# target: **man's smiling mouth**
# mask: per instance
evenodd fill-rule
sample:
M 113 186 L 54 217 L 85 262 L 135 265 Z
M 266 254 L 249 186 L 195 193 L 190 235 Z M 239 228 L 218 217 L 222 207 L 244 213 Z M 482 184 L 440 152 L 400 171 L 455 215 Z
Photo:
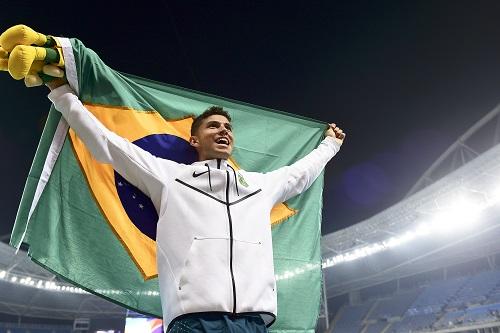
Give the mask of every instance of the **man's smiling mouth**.
M 229 144 L 229 140 L 227 138 L 223 137 L 217 139 L 214 141 L 218 144 L 220 144 L 228 146 Z

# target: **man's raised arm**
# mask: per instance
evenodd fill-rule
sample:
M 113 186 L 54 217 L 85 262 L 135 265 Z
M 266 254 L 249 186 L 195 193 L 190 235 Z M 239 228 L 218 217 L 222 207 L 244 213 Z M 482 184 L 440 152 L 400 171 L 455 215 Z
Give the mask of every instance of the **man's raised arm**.
M 151 198 L 158 210 L 163 185 L 178 165 L 176 162 L 160 159 L 107 129 L 81 102 L 70 87 L 60 79 L 46 85 L 52 90 L 48 97 L 54 103 L 55 107 L 63 116 L 71 127 L 89 150 L 95 159 L 103 163 L 111 164 L 117 172 Z
M 325 137 L 318 147 L 301 159 L 289 166 L 286 166 L 268 173 L 265 175 L 275 203 L 283 202 L 307 190 L 320 174 L 328 162 L 339 150 L 345 138 L 345 133 L 335 124 L 330 124 L 325 133 Z

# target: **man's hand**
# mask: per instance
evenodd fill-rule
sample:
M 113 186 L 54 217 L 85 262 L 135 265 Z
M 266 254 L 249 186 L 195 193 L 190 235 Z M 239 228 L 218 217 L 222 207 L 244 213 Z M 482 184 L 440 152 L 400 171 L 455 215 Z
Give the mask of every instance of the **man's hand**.
M 50 81 L 44 84 L 51 90 L 51 91 L 67 83 L 67 80 L 64 78 L 57 78 L 55 79 Z
M 325 133 L 325 136 L 329 136 L 334 138 L 336 142 L 342 145 L 346 135 L 343 131 L 343 130 L 338 127 L 337 127 L 335 123 L 331 123 Z

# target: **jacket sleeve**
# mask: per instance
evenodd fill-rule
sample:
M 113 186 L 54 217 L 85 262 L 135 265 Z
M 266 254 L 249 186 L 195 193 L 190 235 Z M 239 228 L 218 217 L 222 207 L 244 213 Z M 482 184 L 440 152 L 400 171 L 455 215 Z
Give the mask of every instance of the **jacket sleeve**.
M 265 182 L 269 188 L 274 204 L 285 201 L 296 195 L 300 194 L 308 189 L 320 174 L 328 162 L 340 149 L 340 145 L 331 137 L 326 137 L 317 148 L 301 159 L 289 166 L 283 167 L 265 174 Z
M 64 85 L 52 91 L 48 97 L 54 104 L 56 109 L 60 111 L 70 126 L 84 143 L 95 159 L 103 163 L 111 164 L 117 172 L 151 198 L 155 204 L 160 194 L 162 184 L 178 165 L 176 162 L 160 159 L 107 129 L 81 102 L 68 85 Z

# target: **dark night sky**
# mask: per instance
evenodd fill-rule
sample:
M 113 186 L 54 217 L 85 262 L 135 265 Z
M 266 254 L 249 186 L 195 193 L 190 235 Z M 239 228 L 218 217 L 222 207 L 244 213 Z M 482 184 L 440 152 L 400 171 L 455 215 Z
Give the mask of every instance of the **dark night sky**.
M 0 16 L 1 31 L 15 24 L 24 23 L 43 33 L 79 38 L 96 51 L 112 68 L 152 79 L 314 118 L 326 122 L 335 122 L 349 134 L 341 151 L 327 168 L 324 203 L 323 233 L 332 232 L 367 218 L 399 201 L 437 157 L 475 122 L 500 103 L 500 1 L 333 1 L 289 2 L 249 1 L 164 1 L 85 1 L 72 8 L 65 2 L 53 6 L 27 1 L 3 1 Z M 3 189 L 0 195 L 0 235 L 10 233 L 24 184 L 49 104 L 45 87 L 28 89 L 4 73 L 0 77 L 3 104 L 0 125 L 0 145 L 4 157 L 0 167 Z

